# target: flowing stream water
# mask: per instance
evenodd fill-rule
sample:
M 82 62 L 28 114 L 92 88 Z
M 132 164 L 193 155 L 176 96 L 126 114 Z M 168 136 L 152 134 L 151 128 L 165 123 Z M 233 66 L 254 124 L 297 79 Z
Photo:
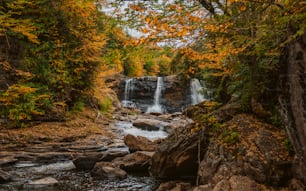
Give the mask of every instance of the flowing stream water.
M 14 164 L 3 167 L 2 170 L 10 173 L 13 177 L 13 181 L 7 184 L 0 184 L 0 191 L 17 191 L 21 190 L 26 191 L 59 191 L 63 190 L 68 191 L 149 191 L 153 191 L 158 186 L 159 182 L 147 174 L 129 174 L 127 178 L 122 180 L 114 179 L 103 179 L 98 180 L 92 177 L 88 171 L 77 171 L 71 160 L 60 160 L 60 159 L 53 162 L 45 163 L 34 161 L 20 161 Z M 161 120 L 159 129 L 151 131 L 134 127 L 131 118 L 136 116 L 129 116 L 124 117 L 121 115 L 124 119 L 113 123 L 114 132 L 115 132 L 121 136 L 121 145 L 123 142 L 123 136 L 127 134 L 131 134 L 135 136 L 143 136 L 151 140 L 154 140 L 167 137 L 168 133 L 163 129 L 168 125 L 170 121 L 163 121 Z M 162 77 L 158 77 L 157 79 L 153 105 L 147 108 L 147 113 L 135 117 L 140 118 L 156 120 L 156 116 L 149 114 L 150 112 L 163 113 L 164 109 L 160 102 L 161 102 L 162 93 L 164 86 Z M 192 102 L 192 104 L 195 104 L 205 100 L 203 89 L 198 79 L 193 79 L 190 86 Z M 133 92 L 133 79 L 126 79 L 125 84 L 124 98 L 123 102 L 130 106 L 134 103 L 128 100 Z M 31 182 L 48 177 L 52 177 L 59 181 L 55 186 L 48 187 L 37 185 L 31 185 Z M 127 146 L 121 147 L 112 149 L 119 149 L 128 150 Z
M 68 159 L 63 159 L 50 163 L 31 161 L 20 161 L 14 164 L 3 167 L 2 170 L 8 172 L 13 176 L 13 180 L 9 183 L 5 184 L 0 184 L 0 191 L 154 191 L 158 186 L 160 182 L 146 173 L 138 174 L 129 173 L 127 177 L 123 180 L 117 179 L 96 179 L 90 175 L 90 171 L 81 171 L 76 169 L 72 161 Z M 128 151 L 128 148 L 124 145 L 123 140 L 124 135 L 129 134 L 146 137 L 151 140 L 154 140 L 167 137 L 168 133 L 164 132 L 162 127 L 158 130 L 150 131 L 145 130 L 134 127 L 130 119 L 136 116 L 127 116 L 121 121 L 116 121 L 112 124 L 110 126 L 111 131 L 117 134 L 119 139 L 119 146 L 115 146 L 113 147 L 109 146 L 107 151 L 113 150 L 114 151 Z M 35 184 L 31 184 L 38 180 L 44 179 L 45 178 L 53 178 L 59 182 L 57 184 L 50 186 Z M 145 114 L 146 119 L 152 119 L 155 115 Z M 169 124 L 161 121 L 161 126 Z M 141 115 L 140 117 L 145 117 Z

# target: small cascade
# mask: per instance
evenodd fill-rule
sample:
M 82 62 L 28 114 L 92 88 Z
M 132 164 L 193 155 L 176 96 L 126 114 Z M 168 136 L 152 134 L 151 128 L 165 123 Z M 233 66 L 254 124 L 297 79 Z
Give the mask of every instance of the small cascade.
M 199 80 L 195 78 L 194 78 L 192 79 L 191 80 L 190 86 L 191 96 L 191 104 L 194 105 L 206 100 L 207 100 L 204 95 L 204 88 L 201 84 Z
M 136 107 L 135 103 L 134 103 L 131 101 L 130 100 L 131 93 L 133 90 L 134 89 L 133 80 L 132 78 L 128 78 L 130 79 L 126 79 L 125 82 L 124 97 L 124 101 L 123 99 L 121 103 L 123 107 L 131 108 L 135 108 Z
M 148 107 L 146 113 L 156 112 L 157 113 L 163 113 L 164 111 L 164 110 L 160 104 L 161 93 L 163 88 L 163 81 L 162 77 L 157 77 L 157 84 L 154 96 L 154 104 L 152 106 Z

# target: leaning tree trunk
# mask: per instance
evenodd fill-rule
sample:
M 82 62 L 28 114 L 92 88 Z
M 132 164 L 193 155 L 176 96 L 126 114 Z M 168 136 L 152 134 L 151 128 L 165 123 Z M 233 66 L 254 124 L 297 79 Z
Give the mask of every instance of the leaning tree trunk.
M 282 57 L 281 61 L 283 70 L 281 76 L 281 89 L 282 93 L 279 99 L 281 106 L 281 114 L 285 124 L 288 133 L 295 150 L 296 155 L 295 160 L 295 170 L 297 177 L 301 179 L 306 185 L 306 47 L 306 30 L 304 34 L 297 39 L 291 42 L 286 48 L 285 53 Z

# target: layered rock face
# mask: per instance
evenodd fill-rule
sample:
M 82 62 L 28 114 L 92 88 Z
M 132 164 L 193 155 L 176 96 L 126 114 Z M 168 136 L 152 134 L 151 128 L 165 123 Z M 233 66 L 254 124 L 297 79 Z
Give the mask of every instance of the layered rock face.
M 248 114 L 238 114 L 228 115 L 229 113 L 236 112 L 236 109 L 228 108 L 222 108 L 212 111 L 204 106 L 206 104 L 200 104 L 188 109 L 189 113 L 195 121 L 194 125 L 190 125 L 175 129 L 161 144 L 157 146 L 156 153 L 152 156 L 150 171 L 151 175 L 161 178 L 172 179 L 184 178 L 184 176 L 191 176 L 196 177 L 197 186 L 194 190 L 212 190 L 216 191 L 227 190 L 262 190 L 269 188 L 268 190 L 277 190 L 282 187 L 286 190 L 303 190 L 303 186 L 299 186 L 300 182 L 293 178 L 292 169 L 292 153 L 290 150 L 290 145 L 286 144 L 287 138 L 284 132 L 277 128 L 264 122 L 252 115 Z
M 118 98 L 121 100 L 125 100 L 126 99 L 135 103 L 138 108 L 145 112 L 148 107 L 154 103 L 154 96 L 157 85 L 157 77 L 150 77 L 148 76 L 144 77 L 133 78 L 129 83 L 129 90 L 126 90 L 127 80 L 120 81 L 119 87 L 117 91 Z M 180 111 L 187 106 L 190 102 L 189 96 L 190 92 L 189 89 L 189 85 L 184 85 L 178 80 L 176 76 L 167 76 L 163 78 L 163 82 L 161 94 L 160 103 L 163 106 L 167 113 L 171 113 L 175 112 Z

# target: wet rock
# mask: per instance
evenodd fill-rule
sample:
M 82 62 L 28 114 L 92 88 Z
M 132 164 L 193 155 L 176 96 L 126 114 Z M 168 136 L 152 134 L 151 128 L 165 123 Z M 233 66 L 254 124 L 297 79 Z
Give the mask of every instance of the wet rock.
M 91 170 L 94 166 L 96 163 L 97 162 L 101 160 L 99 159 L 101 159 L 103 155 L 101 154 L 90 154 L 92 155 L 80 156 L 76 157 L 73 161 L 73 163 L 75 166 L 77 170 Z
M 214 187 L 213 191 L 231 191 L 231 187 L 229 186 L 231 186 L 229 181 L 225 179 L 226 180 L 223 180 L 217 183 L 218 184 Z
M 141 136 L 137 136 L 137 137 L 133 135 L 129 134 L 124 137 L 124 142 L 127 146 L 129 148 L 130 152 L 141 151 L 155 151 L 156 145 L 156 143 L 146 138 Z
M 213 189 L 211 185 L 207 184 L 205 185 L 201 185 L 194 188 L 193 189 L 192 191 L 212 191 Z
M 159 129 L 167 125 L 168 123 L 154 119 L 138 119 L 133 122 L 133 126 L 134 126 L 143 130 L 152 131 L 156 131 L 161 130 Z
M 12 178 L 10 174 L 4 171 L 0 170 L 0 184 L 6 183 L 11 181 Z
M 150 174 L 157 177 L 164 178 L 173 178 L 189 176 L 195 176 L 198 168 L 198 158 L 203 156 L 208 145 L 207 143 L 208 141 L 207 136 L 204 131 L 192 131 L 192 125 L 182 128 L 175 129 L 163 142 L 158 145 L 156 152 L 153 156 L 151 161 Z M 200 143 L 201 147 L 198 147 Z
M 12 164 L 18 161 L 19 160 L 14 157 L 3 157 L 5 158 L 0 158 L 0 166 L 2 166 Z
M 138 152 L 132 153 L 130 154 L 120 158 L 116 158 L 115 160 L 111 161 L 120 167 L 120 168 L 128 172 L 143 172 L 148 171 L 149 163 L 152 156 L 153 156 L 154 152 L 136 151 Z
M 109 162 L 97 162 L 94 167 L 91 171 L 91 175 L 94 177 L 103 179 L 104 178 L 115 178 L 122 179 L 126 178 L 127 174 L 124 170 L 121 169 L 116 165 Z
M 55 178 L 51 177 L 47 177 L 40 179 L 32 181 L 31 181 L 23 187 L 25 187 L 27 189 L 35 189 L 48 187 L 52 187 L 58 184 L 58 182 Z
M 190 190 L 192 186 L 191 185 L 190 183 L 182 182 L 172 181 L 168 181 L 170 182 L 166 182 L 161 184 L 160 185 L 156 191 L 186 191 Z
M 100 157 L 100 161 L 104 161 L 107 162 L 111 161 L 116 158 L 125 156 L 126 155 L 130 153 L 126 150 L 110 150 L 108 151 L 103 153 L 101 159 Z
M 261 190 L 260 186 L 253 180 L 252 181 L 249 177 L 243 176 L 234 176 L 230 178 L 229 181 L 231 189 L 237 191 L 256 191 Z
M 83 151 L 93 151 L 91 152 L 95 151 L 98 152 L 105 151 L 108 149 L 103 145 L 76 145 L 78 146 L 73 146 L 68 149 L 71 151 L 76 151 L 74 152 Z
M 178 77 L 173 75 L 174 76 L 167 76 L 163 78 L 163 86 L 162 91 L 163 97 L 162 95 L 161 103 L 170 114 L 174 112 L 179 111 L 188 104 L 187 95 L 190 91 L 186 91 L 186 87 L 190 85 L 182 85 L 181 81 Z M 129 100 L 135 102 L 141 110 L 145 112 L 148 106 L 153 104 L 155 90 L 156 90 L 157 81 L 157 77 L 153 76 L 153 77 L 146 76 L 144 77 L 133 78 L 132 85 L 132 91 L 129 96 Z M 119 83 L 119 87 L 117 91 L 118 98 L 121 100 L 125 99 L 124 96 L 126 82 L 123 80 Z
M 190 124 L 194 123 L 194 121 L 193 120 L 189 118 L 184 116 L 182 116 L 178 117 L 172 118 L 168 125 L 165 126 L 164 129 L 166 131 L 169 133 L 170 133 L 175 129 L 179 128 L 183 128 L 189 125 Z
M 71 153 L 67 152 L 51 152 L 45 151 L 47 152 L 37 153 L 33 153 L 29 154 L 36 157 L 36 159 L 35 160 L 39 162 L 46 163 L 56 162 L 62 160 L 68 160 L 72 159 L 72 157 Z

